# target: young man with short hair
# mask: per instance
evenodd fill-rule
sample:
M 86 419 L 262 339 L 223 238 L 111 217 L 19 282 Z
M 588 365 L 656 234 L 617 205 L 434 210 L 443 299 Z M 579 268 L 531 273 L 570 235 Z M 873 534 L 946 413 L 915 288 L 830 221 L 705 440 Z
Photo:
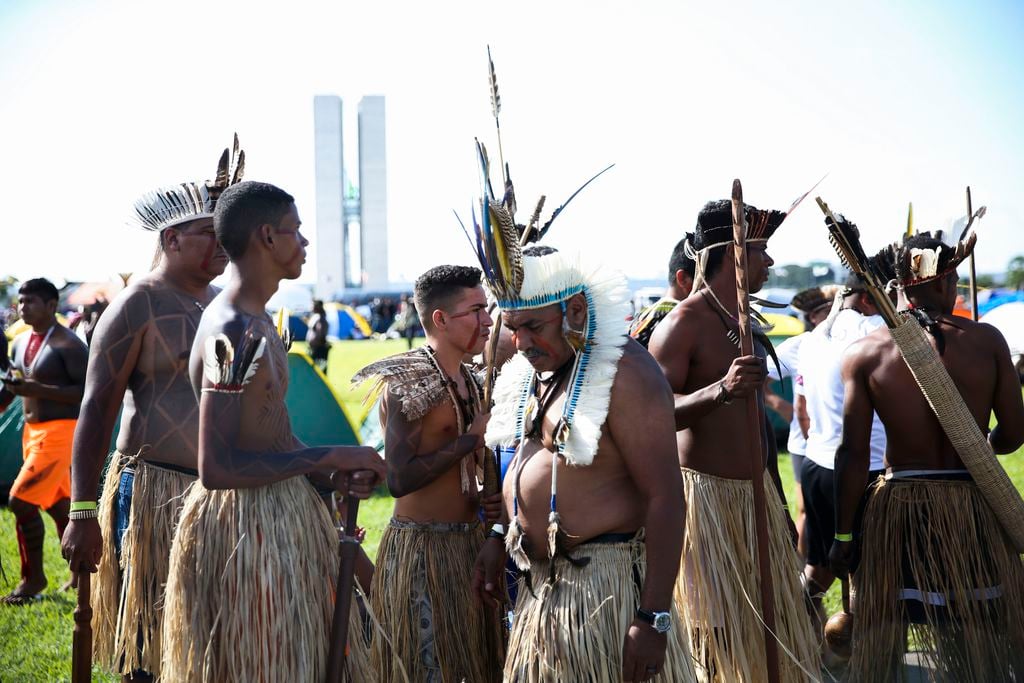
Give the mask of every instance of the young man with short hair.
M 327 509 L 309 479 L 314 478 L 350 495 L 366 498 L 384 474 L 384 464 L 372 448 L 347 446 L 305 448 L 293 435 L 285 399 L 288 381 L 287 350 L 264 307 L 282 280 L 300 276 L 307 244 L 292 196 L 271 184 L 245 181 L 229 188 L 219 198 L 214 215 L 215 233 L 235 266 L 236 276 L 203 312 L 189 362 L 190 379 L 199 405 L 198 482 L 186 497 L 173 544 L 165 598 L 161 676 L 172 681 L 322 681 L 326 671 L 338 560 L 338 536 Z M 365 666 L 366 648 L 354 609 L 349 634 L 351 673 L 357 680 L 372 680 Z
M 477 482 L 478 460 L 489 415 L 478 380 L 463 359 L 482 352 L 492 327 L 479 268 L 444 265 L 427 270 L 415 282 L 415 303 L 428 340 L 424 347 L 375 362 L 355 375 L 354 383 L 375 377 L 384 394 L 380 409 L 389 487 L 396 499 L 393 517 L 380 543 L 372 592 L 372 606 L 384 632 L 374 639 L 371 662 L 382 682 L 404 681 L 403 671 L 412 681 L 500 681 L 504 652 L 499 616 L 473 600 L 469 590 L 474 560 L 484 542 L 486 531 L 480 520 L 481 499 Z M 488 502 L 496 519 L 500 510 L 500 495 Z
M 45 528 L 39 509 L 46 510 L 56 523 L 58 536 L 63 535 L 68 519 L 71 492 L 70 471 L 73 437 L 84 389 L 88 352 L 84 343 L 55 319 L 60 293 L 47 279 L 38 278 L 25 281 L 19 289 L 18 308 L 22 319 L 32 330 L 14 339 L 12 347 L 13 359 L 0 391 L 0 411 L 4 410 L 16 396 L 21 396 L 24 419 L 22 439 L 24 463 L 10 491 L 9 509 L 15 514 L 18 543 L 21 559 L 21 582 L 0 603 L 11 605 L 21 605 L 39 598 L 48 583 L 43 566 L 43 544 Z

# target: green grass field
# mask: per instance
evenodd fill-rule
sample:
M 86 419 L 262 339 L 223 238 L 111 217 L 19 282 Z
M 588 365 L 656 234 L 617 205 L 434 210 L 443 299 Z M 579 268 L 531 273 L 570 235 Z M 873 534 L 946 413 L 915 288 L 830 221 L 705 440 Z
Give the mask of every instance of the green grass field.
M 0 683 L 48 683 L 70 680 L 72 616 L 75 598 L 74 593 L 60 593 L 55 590 L 68 576 L 66 565 L 60 556 L 59 543 L 53 523 L 47 516 L 47 534 L 45 544 L 45 568 L 51 585 L 40 603 L 22 607 L 0 607 Z M 332 347 L 328 376 L 352 418 L 360 422 L 370 409 L 362 404 L 365 391 L 349 388 L 349 379 L 356 370 L 375 359 L 405 350 L 405 342 L 400 339 L 380 342 L 342 342 Z M 375 558 L 378 542 L 392 512 L 392 499 L 384 493 L 363 503 L 360 508 L 360 525 L 367 529 L 365 548 L 371 558 Z M 18 581 L 19 558 L 12 514 L 0 510 L 0 562 L 6 574 L 0 590 L 8 592 Z M 1020 489 L 1024 480 L 1024 448 L 1002 460 L 1011 478 Z M 779 468 L 788 499 L 793 499 L 794 483 L 788 456 L 780 456 Z M 839 609 L 838 583 L 825 599 L 830 613 Z M 115 682 L 119 679 L 95 669 L 93 681 Z

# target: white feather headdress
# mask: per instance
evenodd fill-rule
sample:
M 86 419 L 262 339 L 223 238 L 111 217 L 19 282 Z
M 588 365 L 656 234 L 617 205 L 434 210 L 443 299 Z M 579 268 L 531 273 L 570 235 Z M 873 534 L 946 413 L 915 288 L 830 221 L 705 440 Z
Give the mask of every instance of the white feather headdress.
M 245 164 L 245 151 L 240 149 L 238 137 L 235 133 L 232 149 L 225 148 L 219 160 L 215 181 L 187 182 L 161 188 L 148 192 L 136 200 L 130 223 L 145 230 L 157 232 L 202 218 L 212 217 L 216 201 L 226 188 L 243 180 Z
M 500 301 L 503 310 L 523 310 L 563 303 L 576 294 L 583 294 L 588 302 L 582 348 L 578 350 L 574 373 L 570 377 L 563 417 L 568 428 L 564 438 L 556 439 L 559 451 L 568 464 L 584 466 L 592 463 L 608 411 L 615 374 L 627 340 L 625 320 L 629 312 L 629 294 L 626 279 L 619 273 L 588 262 L 579 255 L 557 252 L 538 257 L 523 256 L 523 281 L 519 299 Z M 495 385 L 494 396 L 495 404 L 486 435 L 488 446 L 511 446 L 521 438 L 526 401 L 532 389 L 534 370 L 525 357 L 517 356 L 503 368 Z

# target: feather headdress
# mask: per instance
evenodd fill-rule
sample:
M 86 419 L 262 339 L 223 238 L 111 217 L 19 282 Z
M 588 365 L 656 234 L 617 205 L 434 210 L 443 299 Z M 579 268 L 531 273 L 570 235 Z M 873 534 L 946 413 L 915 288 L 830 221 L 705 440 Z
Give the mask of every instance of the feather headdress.
M 201 218 L 212 217 L 216 201 L 226 188 L 243 180 L 245 164 L 245 152 L 239 148 L 239 137 L 235 134 L 232 148 L 225 148 L 220 158 L 214 180 L 203 182 L 185 182 L 177 185 L 160 188 L 146 193 L 135 202 L 131 223 L 146 230 L 156 232 Z
M 504 162 L 501 150 L 500 119 L 501 102 L 493 60 L 488 47 L 488 70 L 490 103 L 496 126 L 502 175 L 503 193 L 499 201 L 490 179 L 490 161 L 485 144 L 476 139 L 475 144 L 480 176 L 481 196 L 471 207 L 473 231 L 471 236 L 461 219 L 456 216 L 463 228 L 478 260 L 491 293 L 502 307 L 517 300 L 524 281 L 522 249 L 527 245 L 538 241 L 544 237 L 557 217 L 580 192 L 598 177 L 615 165 L 611 164 L 589 179 L 552 212 L 545 222 L 540 222 L 547 196 L 541 195 L 527 223 L 516 223 L 517 202 L 508 164 Z
M 985 215 L 986 207 L 982 206 L 966 219 L 966 223 L 955 245 L 947 245 L 942 240 L 941 232 L 920 232 L 900 243 L 893 244 L 889 249 L 896 278 L 900 287 L 912 287 L 940 278 L 955 271 L 960 264 L 970 256 L 976 246 L 977 234 L 974 228 L 975 220 Z
M 542 222 L 541 217 L 546 198 L 542 195 L 526 224 L 516 222 L 517 203 L 508 165 L 502 158 L 503 196 L 497 199 L 490 178 L 490 162 L 485 145 L 477 139 L 476 150 L 480 173 L 481 197 L 471 209 L 473 235 L 466 234 L 479 261 L 490 292 L 504 312 L 561 304 L 564 315 L 566 300 L 580 294 L 586 299 L 586 316 L 583 331 L 566 330 L 566 338 L 575 351 L 561 418 L 555 429 L 548 534 L 549 556 L 564 555 L 565 542 L 557 510 L 557 461 L 560 456 L 570 465 L 584 466 L 592 464 L 609 407 L 613 380 L 626 342 L 625 318 L 628 312 L 628 291 L 624 277 L 587 264 L 578 256 L 555 252 L 539 256 L 523 254 L 523 247 L 544 237 L 557 217 L 585 187 L 613 166 L 609 166 L 588 180 Z M 494 388 L 495 403 L 486 436 L 488 445 L 521 446 L 526 438 L 528 399 L 536 393 L 537 373 L 522 355 L 506 364 Z M 521 568 L 527 562 L 522 549 L 522 527 L 518 519 L 518 496 L 505 543 Z M 501 104 L 494 67 L 488 49 L 488 61 L 491 102 L 501 155 L 499 113 Z

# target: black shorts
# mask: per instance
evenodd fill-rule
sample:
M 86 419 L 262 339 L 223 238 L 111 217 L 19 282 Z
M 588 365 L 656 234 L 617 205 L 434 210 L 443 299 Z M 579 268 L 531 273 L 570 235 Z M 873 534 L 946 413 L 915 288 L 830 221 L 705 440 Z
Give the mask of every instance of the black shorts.
M 310 357 L 315 361 L 321 360 L 326 362 L 328 358 L 329 346 L 309 346 Z
M 807 564 L 816 567 L 829 567 L 828 555 L 834 540 L 836 507 L 834 483 L 834 470 L 823 467 L 808 458 L 804 458 L 801 468 L 800 484 L 803 497 L 806 520 L 804 532 L 808 550 Z M 883 470 L 869 471 L 868 481 L 869 485 L 882 474 Z M 861 507 L 866 499 L 862 498 Z

